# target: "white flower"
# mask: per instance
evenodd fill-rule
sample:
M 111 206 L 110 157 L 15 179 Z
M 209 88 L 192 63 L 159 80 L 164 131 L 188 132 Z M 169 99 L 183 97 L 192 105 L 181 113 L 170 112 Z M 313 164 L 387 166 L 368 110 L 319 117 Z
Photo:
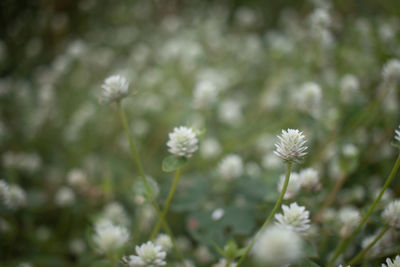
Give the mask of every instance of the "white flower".
M 140 246 L 136 246 L 136 251 L 137 255 L 131 255 L 127 257 L 124 257 L 124 260 L 129 267 L 155 267 L 162 266 L 166 265 L 165 259 L 167 254 L 162 248 L 161 246 L 155 245 L 150 241 Z
M 301 181 L 299 177 L 299 174 L 295 172 L 291 172 L 290 174 L 289 181 L 286 192 L 285 191 L 284 199 L 288 199 L 292 198 L 296 195 L 299 190 L 301 185 Z M 280 178 L 280 180 L 278 184 L 278 192 L 281 192 L 284 184 L 285 176 L 286 175 L 281 175 Z
M 305 152 L 307 148 L 305 144 L 307 141 L 303 133 L 296 129 L 289 129 L 286 131 L 282 129 L 282 133 L 279 137 L 279 143 L 274 145 L 276 148 L 274 152 L 276 155 L 285 161 L 290 162 L 300 162 L 307 153 Z
M 201 142 L 200 151 L 202 157 L 208 159 L 206 158 L 211 158 L 217 156 L 221 151 L 221 147 L 219 143 L 216 139 L 212 138 L 207 138 Z
M 169 141 L 166 143 L 169 148 L 169 152 L 177 156 L 182 157 L 190 158 L 194 152 L 198 149 L 198 140 L 195 131 L 191 128 L 183 126 L 175 127 L 173 132 L 169 134 Z
M 224 209 L 220 208 L 219 208 L 215 210 L 214 210 L 211 216 L 212 220 L 216 221 L 219 220 L 223 217 L 225 213 Z
M 348 74 L 342 78 L 340 82 L 341 94 L 342 101 L 345 103 L 352 103 L 359 92 L 360 85 L 358 80 L 354 75 Z
M 94 243 L 97 247 L 100 252 L 105 253 L 121 249 L 126 243 L 130 236 L 128 231 L 125 227 L 113 225 L 111 222 L 106 222 L 101 224 L 97 224 L 95 230 L 95 234 L 93 238 Z
M 300 237 L 294 232 L 288 229 L 275 226 L 271 226 L 264 231 L 256 242 L 253 248 L 253 254 L 257 261 L 264 265 L 273 266 L 284 266 L 296 262 L 301 258 L 302 254 L 302 242 Z
M 3 202 L 7 202 L 9 197 L 9 187 L 7 183 L 3 180 L 0 180 L 0 200 L 5 201 Z
M 129 218 L 124 208 L 120 203 L 116 202 L 111 202 L 106 205 L 103 210 L 102 215 L 104 218 L 109 220 L 113 223 L 117 225 L 119 225 L 128 226 L 130 222 Z
M 215 84 L 211 81 L 207 80 L 204 80 L 197 83 L 193 93 L 194 99 L 194 106 L 198 108 L 204 108 L 208 107 L 214 103 L 216 102 L 217 98 L 218 90 Z
M 275 215 L 275 218 L 277 221 L 276 225 L 280 226 L 285 227 L 300 234 L 304 234 L 310 227 L 309 211 L 306 210 L 304 206 L 300 206 L 295 202 L 290 204 L 290 206 L 282 205 L 283 214 L 280 213 Z
M 318 171 L 312 168 L 305 168 L 307 169 L 303 169 L 299 174 L 301 186 L 309 190 L 316 190 L 320 189 L 321 185 L 319 180 L 319 176 Z
M 68 206 L 74 203 L 75 201 L 75 194 L 73 190 L 69 187 L 65 186 L 62 186 L 57 192 L 54 200 L 56 205 L 63 207 Z
M 14 184 L 15 185 L 9 185 L 8 196 L 8 198 L 6 204 L 9 208 L 13 209 L 17 209 L 18 208 L 26 205 L 26 194 L 24 190 L 19 186 Z
M 302 85 L 299 90 L 295 92 L 294 97 L 295 103 L 299 109 L 299 110 L 313 114 L 317 115 L 318 109 L 319 108 L 322 96 L 322 92 L 321 88 L 317 83 L 313 82 L 307 82 Z
M 382 264 L 382 266 L 380 267 L 400 267 L 400 255 L 397 255 L 395 259 L 393 261 L 389 258 L 386 259 L 386 264 Z
M 162 247 L 163 250 L 167 252 L 171 249 L 173 245 L 171 239 L 168 235 L 164 234 L 159 234 L 155 240 L 155 244 Z
M 331 18 L 326 8 L 317 8 L 310 14 L 309 19 L 312 27 L 320 29 L 328 28 L 331 22 Z
M 343 207 L 339 212 L 339 218 L 342 224 L 342 227 L 340 233 L 342 237 L 348 237 L 352 232 L 358 224 L 360 222 L 361 218 L 360 212 L 355 208 L 353 207 Z
M 218 171 L 222 178 L 226 180 L 231 180 L 235 178 L 237 178 L 242 174 L 243 170 L 243 163 L 241 157 L 235 154 L 229 154 L 219 162 Z
M 241 122 L 243 120 L 243 116 L 242 112 L 241 105 L 238 101 L 232 100 L 225 100 L 219 105 L 218 110 L 218 117 L 220 121 L 231 126 L 238 126 Z
M 382 215 L 383 218 L 388 225 L 395 228 L 400 228 L 400 200 L 395 200 L 390 203 L 387 206 L 383 212 Z
M 341 264 L 337 267 L 352 267 L 350 265 L 344 266 Z
M 219 262 L 211 266 L 214 267 L 236 267 L 237 265 L 237 263 L 236 262 L 232 262 L 228 265 L 227 266 L 227 261 L 224 257 L 223 259 L 220 259 Z
M 103 92 L 101 101 L 103 101 L 107 103 L 120 100 L 128 95 L 129 82 L 123 76 L 119 75 L 114 75 L 109 77 L 104 81 L 104 82 L 102 86 Z
M 400 79 L 400 60 L 398 59 L 391 59 L 383 66 L 382 75 L 385 81 L 386 80 L 396 81 Z
M 67 180 L 70 185 L 74 187 L 78 187 L 85 186 L 87 183 L 87 177 L 85 173 L 80 169 L 72 169 L 67 175 Z
M 396 129 L 395 132 L 395 139 L 399 142 L 400 142 L 400 126 L 398 126 L 399 129 Z

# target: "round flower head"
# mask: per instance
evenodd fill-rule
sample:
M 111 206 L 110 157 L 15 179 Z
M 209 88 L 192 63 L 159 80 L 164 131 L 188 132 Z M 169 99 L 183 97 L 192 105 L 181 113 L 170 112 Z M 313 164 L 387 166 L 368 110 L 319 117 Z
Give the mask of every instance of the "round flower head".
M 400 60 L 396 59 L 391 59 L 385 64 L 382 71 L 382 75 L 384 79 L 384 80 L 388 80 L 395 81 L 400 80 Z
M 400 255 L 397 255 L 395 259 L 393 261 L 389 258 L 386 259 L 386 264 L 382 264 L 382 266 L 380 267 L 400 267 Z
M 166 145 L 169 147 L 169 152 L 177 156 L 182 157 L 190 158 L 194 152 L 198 149 L 198 140 L 195 133 L 193 129 L 183 126 L 175 127 L 173 132 L 169 134 L 169 140 Z
M 103 91 L 101 101 L 107 103 L 115 101 L 118 101 L 127 96 L 129 92 L 128 87 L 129 89 L 129 82 L 123 76 L 119 75 L 115 75 L 108 77 L 104 82 L 102 86 Z
M 24 190 L 19 186 L 15 184 L 9 186 L 9 189 L 6 201 L 6 205 L 11 209 L 16 209 L 18 208 L 26 205 L 26 194 Z
M 255 258 L 262 266 L 284 266 L 296 262 L 301 258 L 302 254 L 302 242 L 300 237 L 294 232 L 286 228 L 276 227 L 278 226 L 273 226 L 268 228 L 262 233 L 260 237 L 256 242 L 254 246 L 252 251 Z
M 309 211 L 306 210 L 304 206 L 300 206 L 295 202 L 290 204 L 290 206 L 282 205 L 283 214 L 276 214 L 275 217 L 278 226 L 285 227 L 300 234 L 304 234 L 310 227 Z
M 383 218 L 388 225 L 395 228 L 400 228 L 400 200 L 395 200 L 388 204 L 388 205 L 383 212 L 382 215 Z
M 102 253 L 109 253 L 107 252 L 118 250 L 123 247 L 128 240 L 129 239 L 129 235 L 128 231 L 125 227 L 113 225 L 113 224 L 108 222 L 106 223 L 98 224 L 95 229 L 95 235 L 93 238 L 94 243 L 98 249 Z
M 400 126 L 397 127 L 399 128 L 395 130 L 395 138 L 399 143 L 400 141 Z
M 173 245 L 171 239 L 168 235 L 164 234 L 159 234 L 156 239 L 155 242 L 156 245 L 161 246 L 163 250 L 167 252 L 171 249 Z
M 136 251 L 137 255 L 131 255 L 123 259 L 126 264 L 130 267 L 155 267 L 162 266 L 166 265 L 165 259 L 167 254 L 163 250 L 161 246 L 155 245 L 150 241 L 140 246 L 136 246 Z
M 230 180 L 238 177 L 242 174 L 243 170 L 243 164 L 242 160 L 240 156 L 235 154 L 230 154 L 223 158 L 218 167 L 218 171 L 222 178 L 226 180 Z
M 301 186 L 307 189 L 308 190 L 316 190 L 320 189 L 321 185 L 319 179 L 318 171 L 312 168 L 309 168 L 302 170 L 299 174 Z
M 300 162 L 307 153 L 305 152 L 307 148 L 305 144 L 307 141 L 303 133 L 296 129 L 290 129 L 286 130 L 282 130 L 282 135 L 278 136 L 279 140 L 279 143 L 274 145 L 276 148 L 274 152 L 276 155 L 285 161 L 290 162 Z

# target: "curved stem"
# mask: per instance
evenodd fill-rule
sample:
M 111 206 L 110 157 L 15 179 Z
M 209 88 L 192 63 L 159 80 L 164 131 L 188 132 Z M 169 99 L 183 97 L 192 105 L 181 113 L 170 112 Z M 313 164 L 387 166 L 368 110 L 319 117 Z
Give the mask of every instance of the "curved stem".
M 290 175 L 292 163 L 288 162 L 287 164 L 285 180 L 280 194 L 278 199 L 273 209 L 270 213 L 268 217 L 256 235 L 246 249 L 244 253 L 240 259 L 237 265 L 237 267 L 239 267 L 243 262 L 247 256 L 253 246 L 255 242 L 268 224 L 271 220 L 276 212 L 280 206 L 282 202 L 288 186 L 289 182 Z
M 387 224 L 374 239 L 371 243 L 357 254 L 348 264 L 351 265 L 356 264 L 365 254 L 368 250 L 372 248 L 383 235 L 389 230 L 389 226 Z
M 400 154 L 399 154 L 395 163 L 388 178 L 385 183 L 379 194 L 367 212 L 362 219 L 359 224 L 353 232 L 351 236 L 341 245 L 340 246 L 338 245 L 335 251 L 334 255 L 330 261 L 329 261 L 327 267 L 332 266 L 335 261 L 347 247 L 351 241 L 366 222 L 368 218 L 380 200 L 393 179 L 394 178 L 397 171 L 400 166 Z
M 176 171 L 175 177 L 174 177 L 172 185 L 168 195 L 163 209 L 159 219 L 153 230 L 151 235 L 150 238 L 152 240 L 155 238 L 158 233 L 161 226 L 162 221 L 164 221 L 170 205 L 172 200 L 178 183 L 180 178 L 181 172 L 181 168 L 178 168 Z
M 117 107 L 124 130 L 129 142 L 130 150 L 138 170 L 146 191 L 149 193 L 151 192 L 151 188 L 148 182 L 143 169 L 142 164 L 139 157 L 131 135 L 124 111 L 123 110 L 120 102 L 117 102 Z M 184 262 L 183 256 L 178 247 L 171 229 L 168 224 L 165 220 L 161 220 L 161 222 L 165 231 L 170 237 L 174 248 L 179 258 L 182 263 Z M 160 209 L 158 205 L 155 201 L 152 201 L 151 204 L 157 215 L 160 220 L 161 217 L 161 213 Z

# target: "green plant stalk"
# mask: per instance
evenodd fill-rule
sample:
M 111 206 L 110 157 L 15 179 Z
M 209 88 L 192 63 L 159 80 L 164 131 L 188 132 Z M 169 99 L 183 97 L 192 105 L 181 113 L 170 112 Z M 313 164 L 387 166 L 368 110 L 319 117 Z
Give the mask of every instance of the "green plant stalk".
M 329 261 L 327 267 L 332 266 L 335 261 L 347 247 L 351 241 L 366 222 L 368 218 L 382 197 L 384 193 L 389 186 L 394 177 L 397 172 L 397 171 L 400 166 L 400 154 L 399 154 L 395 163 L 388 178 L 385 183 L 379 194 L 369 209 L 353 232 L 351 236 L 342 244 L 337 246 L 334 255 L 330 261 Z
M 357 254 L 348 264 L 348 265 L 352 265 L 355 264 L 360 261 L 365 254 L 370 249 L 375 245 L 389 229 L 389 227 L 390 226 L 386 225 L 375 238 L 371 243 Z
M 123 110 L 120 102 L 117 102 L 117 107 L 124 130 L 129 142 L 130 149 L 134 160 L 139 172 L 141 178 L 148 194 L 150 194 L 151 190 L 150 186 L 147 180 L 139 157 L 135 146 L 133 140 L 131 133 L 130 133 L 125 114 Z M 170 237 L 174 248 L 179 258 L 182 263 L 184 262 L 184 258 L 177 245 L 173 234 L 171 229 L 165 220 L 161 220 L 161 222 L 165 231 Z M 161 217 L 161 211 L 158 205 L 155 201 L 152 201 L 151 204 L 157 215 L 160 220 Z
M 275 205 L 273 209 L 270 213 L 268 217 L 260 229 L 247 247 L 244 253 L 240 259 L 237 265 L 237 267 L 239 267 L 243 262 L 249 253 L 255 242 L 268 224 L 271 220 L 278 209 L 280 207 L 287 189 L 289 182 L 290 174 L 291 172 L 292 162 L 288 162 L 287 165 L 286 170 L 286 174 L 283 186 L 281 192 Z
M 158 233 L 162 223 L 164 221 L 167 214 L 175 192 L 181 175 L 181 168 L 178 168 L 176 171 L 171 187 L 164 206 L 160 217 L 151 234 L 150 239 L 153 240 L 156 236 Z

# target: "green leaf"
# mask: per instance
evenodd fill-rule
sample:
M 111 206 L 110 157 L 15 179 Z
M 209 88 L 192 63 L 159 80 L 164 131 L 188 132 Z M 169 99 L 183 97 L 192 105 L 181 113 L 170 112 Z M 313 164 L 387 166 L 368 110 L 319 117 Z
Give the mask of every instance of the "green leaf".
M 177 157 L 172 155 L 165 158 L 162 163 L 162 170 L 165 172 L 172 172 L 178 169 L 178 168 L 182 168 L 187 162 L 187 158 L 183 157 Z
M 315 248 L 313 244 L 307 240 L 305 240 L 304 243 L 304 252 L 307 257 L 312 258 L 317 258 L 319 257 L 318 253 Z

